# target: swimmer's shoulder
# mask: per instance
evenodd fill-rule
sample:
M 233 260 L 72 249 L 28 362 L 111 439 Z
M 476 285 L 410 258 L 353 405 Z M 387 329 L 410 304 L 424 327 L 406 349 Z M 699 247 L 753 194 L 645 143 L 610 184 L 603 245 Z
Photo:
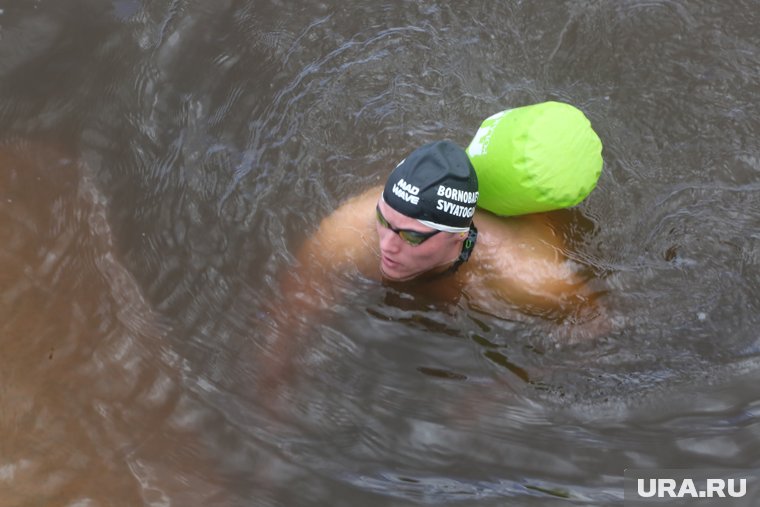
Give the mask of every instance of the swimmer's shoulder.
M 537 263 L 541 264 L 548 263 L 554 265 L 563 261 L 561 253 L 563 246 L 545 215 L 537 214 L 512 217 L 501 217 L 484 210 L 478 209 L 473 219 L 479 233 L 473 257 L 473 267 L 479 268 L 483 275 L 515 277 L 526 268 L 534 269 Z
M 322 265 L 334 268 L 341 268 L 350 265 L 356 266 L 363 270 L 365 266 L 372 266 L 374 261 L 377 238 L 374 209 L 376 202 L 380 195 L 382 187 L 377 186 L 348 199 L 337 207 L 332 213 L 322 219 L 317 230 L 306 242 L 302 251 L 302 255 L 319 261 Z
M 375 206 L 381 195 L 384 187 L 380 185 L 376 185 L 359 194 L 348 199 L 340 208 L 346 207 L 350 211 L 369 211 L 372 216 L 374 217 Z
M 474 261 L 466 280 L 473 286 L 496 291 L 500 297 L 513 303 L 543 306 L 554 306 L 578 284 L 575 267 L 565 258 L 562 240 L 552 228 L 547 214 L 537 214 L 514 217 L 499 217 L 488 212 L 476 213 L 475 222 L 479 231 L 478 240 L 471 261 Z
M 382 190 L 382 186 L 375 186 L 363 192 L 348 199 L 342 203 L 329 215 L 322 222 L 321 227 L 328 227 L 333 229 L 354 228 L 363 228 L 369 225 L 374 225 L 374 214 L 375 206 L 381 194 Z
M 487 248 L 502 248 L 517 244 L 533 244 L 538 242 L 550 246 L 559 247 L 559 239 L 551 227 L 548 217 L 544 214 L 534 214 L 511 217 L 502 217 L 478 208 L 474 217 L 474 222 L 479 231 L 478 244 Z

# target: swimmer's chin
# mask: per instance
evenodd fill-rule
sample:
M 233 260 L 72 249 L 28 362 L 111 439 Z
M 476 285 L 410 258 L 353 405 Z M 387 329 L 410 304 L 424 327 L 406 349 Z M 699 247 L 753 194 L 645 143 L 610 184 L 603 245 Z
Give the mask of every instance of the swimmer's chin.
M 445 271 L 448 265 L 450 265 L 452 261 L 447 263 L 443 263 L 440 265 L 426 271 L 420 271 L 404 276 L 393 276 L 387 273 L 384 269 L 381 262 L 379 266 L 382 278 L 390 282 L 405 282 L 417 279 L 425 279 L 429 277 L 433 277 L 439 275 Z
M 415 278 L 418 274 L 413 274 L 406 276 L 394 276 L 387 273 L 383 268 L 382 263 L 380 263 L 379 267 L 382 277 L 386 280 L 392 282 L 403 282 L 411 280 Z

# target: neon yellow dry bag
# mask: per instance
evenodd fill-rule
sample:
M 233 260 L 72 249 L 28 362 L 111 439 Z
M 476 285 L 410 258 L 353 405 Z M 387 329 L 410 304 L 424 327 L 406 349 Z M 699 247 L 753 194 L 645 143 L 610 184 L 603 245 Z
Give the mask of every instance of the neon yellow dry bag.
M 595 187 L 602 170 L 601 142 L 585 115 L 578 109 L 568 104 L 556 102 L 546 102 L 503 111 L 490 117 L 484 121 L 466 151 L 478 175 L 480 197 L 477 205 L 498 215 L 517 215 L 546 211 L 574 206 L 586 198 Z

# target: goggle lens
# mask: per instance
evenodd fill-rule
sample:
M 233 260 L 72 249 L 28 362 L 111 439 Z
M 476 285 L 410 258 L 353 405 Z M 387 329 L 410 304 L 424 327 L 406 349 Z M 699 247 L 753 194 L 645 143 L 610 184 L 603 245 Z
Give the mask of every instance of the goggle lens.
M 422 232 L 406 229 L 398 229 L 392 226 L 382 214 L 378 205 L 376 208 L 376 213 L 378 222 L 382 227 L 386 228 L 399 235 L 400 238 L 412 246 L 417 246 L 441 231 L 437 230 L 430 232 Z

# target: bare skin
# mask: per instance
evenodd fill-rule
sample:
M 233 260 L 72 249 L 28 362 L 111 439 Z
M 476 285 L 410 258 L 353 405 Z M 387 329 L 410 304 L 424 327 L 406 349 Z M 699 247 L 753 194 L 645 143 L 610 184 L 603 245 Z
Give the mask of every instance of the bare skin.
M 543 214 L 511 218 L 499 217 L 478 208 L 473 220 L 479 232 L 476 246 L 469 260 L 450 277 L 442 277 L 447 285 L 459 287 L 480 304 L 488 307 L 490 301 L 505 302 L 531 312 L 564 311 L 591 296 L 576 271 L 563 255 L 561 240 L 554 234 Z M 304 245 L 299 254 L 300 265 L 305 272 L 298 278 L 310 280 L 316 285 L 328 284 L 329 273 L 355 269 L 366 277 L 379 280 L 404 281 L 411 279 L 426 279 L 449 268 L 459 255 L 466 234 L 440 232 L 416 247 L 409 245 L 390 229 L 381 226 L 376 219 L 375 206 L 379 206 L 384 217 L 395 228 L 429 232 L 433 230 L 397 212 L 381 200 L 382 186 L 370 189 L 346 202 L 322 221 L 318 230 Z

